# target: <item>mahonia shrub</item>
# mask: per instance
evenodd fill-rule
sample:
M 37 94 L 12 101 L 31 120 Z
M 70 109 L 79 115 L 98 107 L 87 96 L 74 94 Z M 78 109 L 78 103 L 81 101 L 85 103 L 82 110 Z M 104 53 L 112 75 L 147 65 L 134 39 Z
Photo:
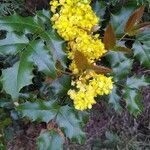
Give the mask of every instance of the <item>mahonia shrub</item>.
M 73 74 L 75 74 L 77 79 L 74 79 L 72 83 L 78 89 L 72 89 L 68 91 L 68 93 L 73 101 L 76 109 L 80 110 L 84 110 L 88 108 L 92 108 L 92 105 L 96 103 L 94 97 L 97 97 L 99 95 L 109 94 L 113 88 L 111 78 L 107 77 L 102 74 L 97 74 L 92 69 L 86 70 L 88 68 L 80 68 L 80 65 L 77 64 L 83 62 L 76 62 L 78 58 L 77 53 L 79 53 L 79 55 L 83 55 L 83 59 L 85 57 L 88 65 L 92 65 L 92 64 L 106 53 L 104 45 L 99 38 L 99 34 L 93 35 L 92 30 L 95 26 L 98 26 L 98 18 L 93 11 L 90 5 L 90 1 L 83 1 L 79 0 L 71 1 L 64 1 L 66 0 L 58 1 L 55 0 L 50 2 L 51 6 L 51 10 L 54 14 L 51 19 L 54 23 L 53 28 L 56 29 L 59 34 L 62 38 L 68 42 L 68 57 L 71 61 L 69 68 Z M 59 11 L 56 10 L 59 6 Z
M 133 61 L 139 61 L 143 67 L 150 68 L 149 60 L 150 56 L 149 48 L 150 44 L 150 37 L 149 22 L 145 22 L 141 21 L 145 7 L 145 5 L 137 6 L 136 2 L 131 2 L 124 6 L 116 12 L 111 13 L 107 11 L 111 7 L 110 3 L 99 0 L 92 1 L 90 0 L 50 0 L 50 11 L 46 10 L 38 11 L 31 16 L 25 17 L 19 15 L 15 13 L 9 16 L 0 16 L 0 49 L 1 77 L 0 84 L 1 82 L 0 119 L 2 120 L 0 124 L 0 139 L 5 143 L 5 133 L 9 132 L 9 126 L 21 120 L 29 120 L 37 123 L 41 122 L 45 122 L 47 126 L 40 134 L 37 140 L 37 148 L 40 150 L 59 150 L 63 149 L 63 145 L 69 138 L 72 142 L 83 143 L 87 135 L 82 130 L 88 119 L 90 109 L 93 109 L 93 105 L 99 101 L 100 97 L 108 102 L 110 107 L 119 112 L 124 108 L 120 104 L 121 100 L 124 100 L 127 108 L 131 115 L 137 117 L 143 110 L 141 93 L 139 89 L 143 86 L 147 86 L 149 83 L 148 77 L 133 75 L 132 69 Z M 0 147 L 5 147 L 1 142 Z M 132 44 L 128 45 L 127 43 L 132 41 Z M 111 15 L 108 18 L 107 14 Z

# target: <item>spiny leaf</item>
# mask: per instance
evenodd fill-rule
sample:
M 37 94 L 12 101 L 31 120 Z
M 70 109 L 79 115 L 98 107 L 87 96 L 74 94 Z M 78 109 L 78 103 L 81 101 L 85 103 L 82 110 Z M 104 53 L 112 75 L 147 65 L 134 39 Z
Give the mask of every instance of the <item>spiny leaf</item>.
M 130 88 L 126 88 L 125 87 L 123 96 L 126 101 L 127 107 L 130 113 L 134 115 L 135 116 L 136 116 L 142 112 L 143 108 L 141 101 L 142 99 L 141 95 L 138 91 L 137 93 L 137 90 L 129 89 Z
M 2 77 L 3 88 L 7 93 L 11 95 L 14 100 L 16 100 L 18 98 L 19 94 L 19 92 L 23 87 L 32 83 L 32 77 L 33 79 L 32 71 L 32 67 L 33 67 L 31 63 L 29 62 L 25 62 L 27 61 L 23 60 L 21 61 L 20 61 L 13 65 L 13 67 L 3 70 L 2 73 L 3 79 Z M 26 57 L 25 55 L 24 57 Z
M 77 113 L 74 109 L 68 106 L 59 106 L 55 103 L 48 101 L 50 102 L 42 101 L 38 101 L 34 103 L 27 102 L 18 106 L 17 109 L 19 111 L 23 114 L 21 115 L 28 117 L 34 121 L 36 120 L 40 120 L 42 122 L 48 122 L 56 117 L 56 122 L 61 129 L 65 132 L 66 137 L 70 137 L 69 138 L 78 142 L 81 144 L 84 140 L 85 138 L 85 134 L 81 129 L 81 128 L 83 124 L 83 119 L 80 118 L 84 117 L 79 111 L 77 115 Z
M 112 24 L 109 24 L 106 29 L 105 34 L 104 32 L 104 37 L 103 41 L 105 45 L 105 49 L 109 50 L 113 49 L 116 44 L 116 39 L 114 31 L 111 25 Z
M 114 84 L 113 89 L 110 95 L 109 96 L 109 103 L 113 105 L 113 107 L 116 111 L 120 111 L 122 109 L 119 103 L 121 98 L 117 93 L 117 88 Z M 119 89 L 118 88 L 118 90 L 119 90 Z
M 30 58 L 33 63 L 38 67 L 39 71 L 41 71 L 46 74 L 46 75 L 51 77 L 54 78 L 56 77 L 56 70 L 54 61 L 51 53 L 47 47 L 41 40 L 37 40 L 37 41 L 30 42 L 28 47 L 27 45 L 27 47 L 25 52 L 27 52 L 28 54 L 29 50 L 31 54 Z M 23 55 L 25 55 L 24 53 Z
M 142 6 L 133 13 L 129 18 L 125 26 L 125 32 L 129 34 L 130 35 L 132 35 L 132 30 L 133 32 L 134 27 L 140 20 L 143 15 L 144 11 L 144 7 L 145 8 L 143 4 Z
M 17 109 L 19 111 L 22 113 L 23 117 L 25 116 L 29 118 L 34 121 L 38 121 L 37 120 L 48 123 L 50 120 L 54 119 L 55 115 L 56 116 L 58 108 L 58 106 L 56 106 L 53 102 L 39 101 L 34 102 L 36 103 L 27 102 L 18 106 Z
M 113 52 L 109 52 L 106 56 L 106 57 L 110 64 L 113 71 L 114 80 L 117 81 L 125 79 L 130 72 L 132 68 L 133 60 L 126 57 L 126 55 L 120 52 L 116 52 L 112 51 Z
M 127 78 L 126 85 L 128 88 L 137 89 L 137 91 L 140 87 L 147 86 L 150 84 L 148 80 L 148 78 L 147 80 L 144 76 L 140 77 L 133 76 L 129 78 Z
M 1 40 L 0 41 L 0 54 L 13 54 L 18 52 L 22 50 L 29 42 L 29 41 L 25 35 L 16 35 L 18 34 L 11 32 L 10 34 L 9 31 L 6 35 L 6 38 Z
M 49 22 L 49 18 L 51 17 L 49 11 L 40 11 L 34 17 L 28 16 L 30 17 L 22 17 L 16 14 L 14 14 L 11 16 L 0 17 L 0 30 L 5 30 L 9 32 L 12 32 L 17 31 L 22 34 L 31 33 L 40 37 L 47 42 L 48 47 L 53 55 L 53 57 L 55 61 L 56 64 L 57 60 L 60 61 L 60 62 L 65 69 L 66 67 L 66 62 L 67 58 L 65 52 L 63 51 L 64 47 L 64 42 L 52 28 L 52 26 L 48 26 L 50 27 L 46 30 L 45 29 L 45 23 Z M 15 46 L 15 45 L 16 44 L 12 45 Z M 19 29 L 18 27 L 19 24 Z
M 127 21 L 130 15 L 131 15 L 135 8 L 135 5 L 129 5 L 131 6 L 126 6 L 122 7 L 122 9 L 118 12 L 114 14 L 111 15 L 111 23 L 116 35 L 116 37 L 121 37 L 125 34 L 124 32 L 124 28 Z
M 81 130 L 82 128 L 81 124 L 83 124 L 83 118 L 81 121 L 80 119 L 82 116 L 79 112 L 77 116 L 76 112 L 73 109 L 68 106 L 63 106 L 65 107 L 61 107 L 59 111 L 57 116 L 56 121 L 60 128 L 61 127 L 63 129 L 67 137 L 74 141 L 75 141 L 81 144 L 84 142 L 85 138 L 85 133 Z
M 32 84 L 32 80 L 33 76 L 32 72 L 34 64 L 35 66 L 36 64 L 39 70 L 44 72 L 45 74 L 54 78 L 56 77 L 56 72 L 55 65 L 53 61 L 52 56 L 48 53 L 48 49 L 47 48 L 42 41 L 36 40 L 38 41 L 31 41 L 21 53 L 19 53 L 20 55 L 20 59 L 13 67 L 6 69 L 2 71 L 3 79 L 2 78 L 3 87 L 6 92 L 11 95 L 14 100 L 15 100 L 18 98 L 20 90 L 25 86 Z
M 150 60 L 150 47 L 149 49 L 150 45 L 150 37 L 149 39 L 150 35 L 150 30 L 148 29 L 146 30 L 145 30 L 136 36 L 136 39 L 133 45 L 134 55 L 140 62 L 142 65 L 148 68 L 150 68 L 150 62 L 149 64 Z
M 66 95 L 66 94 L 68 91 L 71 85 L 71 80 L 70 76 L 66 75 L 64 75 L 59 78 L 53 81 L 50 86 L 51 87 L 54 94 L 55 95 L 59 96 L 63 96 Z
M 103 20 L 106 8 L 105 2 L 104 1 L 94 0 L 94 2 L 93 0 L 91 4 L 93 9 L 97 16 L 99 16 L 101 21 L 100 22 L 104 21 Z
M 38 150 L 63 150 L 63 145 L 64 141 L 63 139 L 56 131 L 52 130 L 51 131 L 47 131 L 43 133 L 41 133 L 37 140 L 37 146 Z

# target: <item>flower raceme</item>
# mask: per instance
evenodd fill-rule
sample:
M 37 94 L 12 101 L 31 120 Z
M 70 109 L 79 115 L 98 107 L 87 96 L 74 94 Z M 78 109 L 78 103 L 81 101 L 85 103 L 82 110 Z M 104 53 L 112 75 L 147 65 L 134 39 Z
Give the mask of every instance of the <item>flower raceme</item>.
M 69 67 L 69 68 L 76 77 L 75 81 L 71 81 L 75 87 L 74 89 L 69 89 L 68 94 L 73 101 L 74 103 L 75 108 L 79 110 L 84 110 L 88 108 L 91 109 L 93 104 L 97 103 L 96 102 L 94 98 L 98 96 L 99 95 L 109 94 L 111 92 L 112 88 L 112 79 L 109 77 L 107 77 L 102 74 L 96 74 L 93 70 L 87 71 L 79 72 L 79 69 L 74 60 L 75 58 L 75 54 L 77 51 L 83 54 L 87 59 L 90 64 L 94 63 L 96 60 L 103 56 L 106 52 L 104 45 L 99 38 L 99 34 L 97 34 L 93 35 L 92 31 L 94 27 L 98 26 L 99 20 L 98 18 L 93 11 L 90 5 L 90 0 L 53 0 L 50 2 L 51 8 L 53 15 L 51 19 L 53 23 L 53 28 L 57 30 L 58 34 L 68 42 L 68 57 L 72 62 Z

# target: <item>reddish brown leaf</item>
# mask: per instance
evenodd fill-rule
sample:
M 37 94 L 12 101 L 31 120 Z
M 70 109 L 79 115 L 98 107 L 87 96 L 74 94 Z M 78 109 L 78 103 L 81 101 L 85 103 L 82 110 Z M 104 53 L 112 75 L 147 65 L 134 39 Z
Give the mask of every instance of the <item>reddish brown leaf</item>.
M 116 44 L 116 37 L 113 29 L 110 23 L 107 27 L 105 32 L 103 41 L 105 45 L 105 49 L 107 49 L 108 50 L 113 49 Z
M 142 17 L 144 12 L 144 8 L 145 8 L 143 4 L 142 6 L 135 11 L 129 18 L 127 22 L 124 30 L 126 30 L 124 31 L 130 35 L 130 32 L 132 35 L 132 31 L 134 28 L 136 24 L 137 26 L 137 23 L 141 20 L 141 16 Z
M 89 64 L 87 59 L 84 55 L 84 54 L 78 51 L 76 51 L 75 54 L 74 58 L 75 62 L 75 63 L 77 67 L 80 71 L 85 70 L 88 68 L 89 68 L 90 64 Z
M 92 69 L 98 74 L 105 74 L 113 72 L 112 71 L 112 69 L 102 66 L 98 65 L 100 66 L 94 65 L 92 65 L 91 68 Z

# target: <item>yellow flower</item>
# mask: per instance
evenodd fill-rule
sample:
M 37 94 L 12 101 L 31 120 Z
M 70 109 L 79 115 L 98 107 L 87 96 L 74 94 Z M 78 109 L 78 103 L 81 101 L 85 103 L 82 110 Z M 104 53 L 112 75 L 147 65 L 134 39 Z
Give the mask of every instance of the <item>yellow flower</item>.
M 73 101 L 74 104 L 76 109 L 80 110 L 91 109 L 93 104 L 97 103 L 96 102 L 94 98 L 98 96 L 99 95 L 107 95 L 111 93 L 113 87 L 112 80 L 110 77 L 107 77 L 103 75 L 97 74 L 93 71 L 89 71 L 91 72 L 86 72 L 75 81 L 72 82 L 74 82 L 73 85 L 75 85 L 76 89 L 70 89 L 68 92 L 68 94 Z
M 95 98 L 99 95 L 109 94 L 113 87 L 112 83 L 112 79 L 101 74 L 97 74 L 93 71 L 81 71 L 79 76 L 79 70 L 76 65 L 75 60 L 75 54 L 77 51 L 81 53 L 86 57 L 89 64 L 94 62 L 105 54 L 106 52 L 104 45 L 99 38 L 99 34 L 93 35 L 93 32 L 97 31 L 99 20 L 93 11 L 90 5 L 91 0 L 52 0 L 50 3 L 51 7 L 51 11 L 54 13 L 51 19 L 53 23 L 53 28 L 57 30 L 58 34 L 68 42 L 68 57 L 71 61 L 69 68 L 72 72 L 74 74 L 78 75 L 75 81 L 72 81 L 72 85 L 74 86 L 74 89 L 69 89 L 68 94 L 73 101 L 75 108 L 79 110 L 91 109 L 94 104 L 96 103 Z

